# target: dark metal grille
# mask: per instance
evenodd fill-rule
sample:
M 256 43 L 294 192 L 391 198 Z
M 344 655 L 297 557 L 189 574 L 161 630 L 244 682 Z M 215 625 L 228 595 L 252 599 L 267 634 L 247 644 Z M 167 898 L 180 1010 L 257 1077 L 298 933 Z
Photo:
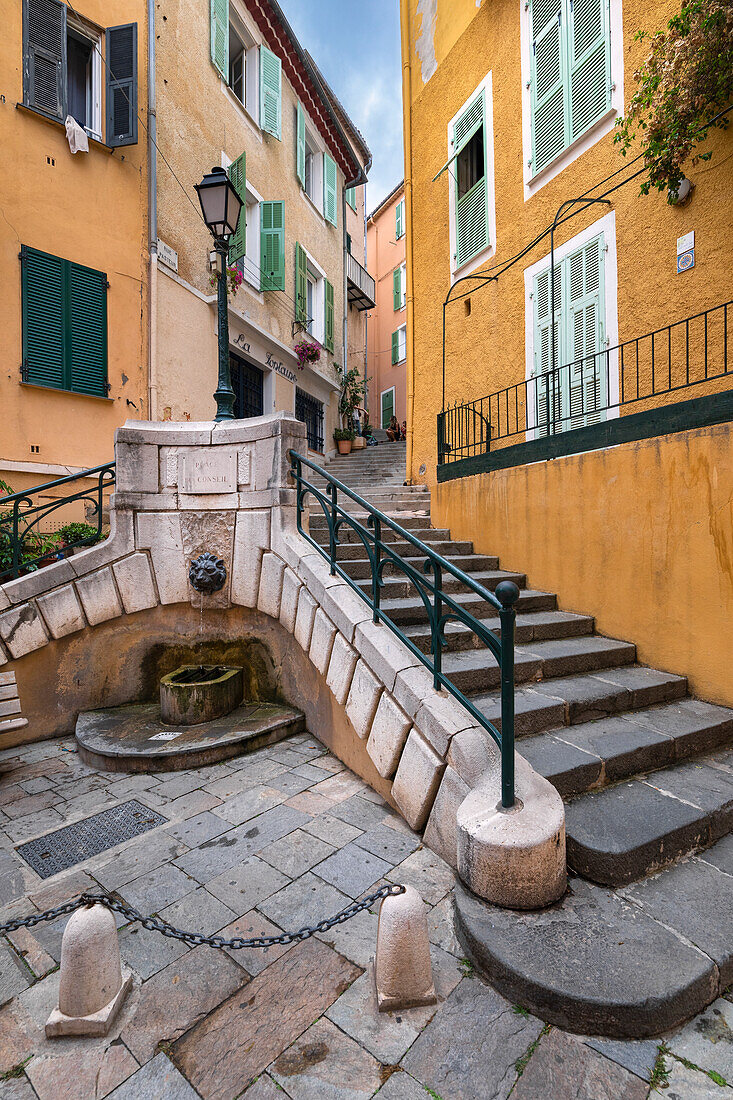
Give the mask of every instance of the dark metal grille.
M 236 419 L 248 418 L 263 415 L 264 407 L 264 376 L 262 371 L 234 354 L 230 354 L 232 384 L 235 394 L 234 415 Z
M 312 450 L 322 453 L 324 449 L 323 426 L 324 421 L 323 410 L 323 403 L 302 390 L 296 388 L 295 414 L 298 419 L 306 424 L 308 446 Z
M 530 433 L 536 437 L 552 435 L 606 419 L 609 411 L 634 406 L 636 412 L 656 406 L 658 397 L 722 379 L 728 380 L 733 372 L 733 326 L 728 324 L 731 301 L 657 330 L 560 366 L 480 399 L 447 407 L 438 414 L 438 439 L 439 463 L 447 463 L 487 452 L 502 441 L 519 442 Z
M 45 879 L 167 822 L 164 817 L 135 800 L 131 800 L 19 846 L 17 852 L 41 878 Z

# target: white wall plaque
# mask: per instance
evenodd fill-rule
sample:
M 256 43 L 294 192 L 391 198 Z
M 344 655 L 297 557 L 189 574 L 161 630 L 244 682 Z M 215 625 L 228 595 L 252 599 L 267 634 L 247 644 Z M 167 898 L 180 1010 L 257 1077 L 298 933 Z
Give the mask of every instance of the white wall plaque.
M 694 230 L 682 236 L 677 238 L 677 255 L 679 256 L 695 247 L 695 234 Z
M 168 245 L 159 238 L 157 238 L 157 251 L 159 261 L 164 264 L 176 273 L 178 272 L 178 252 Z
M 179 487 L 181 492 L 189 494 L 223 494 L 237 491 L 237 457 L 236 452 L 218 448 L 193 448 L 180 454 Z

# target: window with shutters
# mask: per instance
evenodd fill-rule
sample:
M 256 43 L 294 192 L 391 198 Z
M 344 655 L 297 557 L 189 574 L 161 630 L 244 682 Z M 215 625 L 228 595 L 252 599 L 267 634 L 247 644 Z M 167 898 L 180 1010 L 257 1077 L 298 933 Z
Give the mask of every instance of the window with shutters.
M 607 408 L 617 401 L 618 379 L 617 354 L 606 352 L 610 341 L 618 342 L 616 303 L 615 219 L 609 215 L 557 250 L 554 272 L 554 320 L 552 314 L 549 256 L 525 271 L 528 330 L 532 335 L 527 361 L 528 388 L 527 392 L 528 416 L 534 438 L 596 423 L 610 415 Z
M 356 214 L 357 209 L 356 187 L 351 187 L 346 189 L 345 194 L 345 199 L 347 203 Z
M 495 233 L 493 151 L 493 118 L 491 73 L 484 80 L 454 116 L 448 126 L 448 142 L 449 158 L 442 170 L 448 175 L 451 255 L 451 271 L 467 274 L 493 253 Z
M 260 261 L 261 227 L 260 204 L 263 198 L 246 178 L 246 157 L 244 153 L 234 162 L 222 151 L 221 166 L 226 169 L 243 202 L 237 233 L 230 238 L 229 247 L 229 263 L 235 267 L 242 273 L 243 277 L 255 290 L 260 291 L 262 280 Z
M 334 351 L 333 285 L 327 279 L 323 270 L 300 244 L 296 242 L 295 257 L 295 300 L 296 304 L 295 319 L 304 329 L 311 336 L 329 351 Z
M 522 68 L 525 93 L 523 108 L 523 126 L 525 157 L 525 186 L 529 188 L 536 176 L 544 183 L 612 128 L 615 114 L 622 110 L 623 81 L 619 0 L 529 0 L 523 15 L 522 31 L 523 47 Z
M 398 364 L 406 359 L 406 325 L 402 325 L 392 333 L 391 359 L 392 365 Z
M 400 266 L 393 271 L 393 307 L 396 312 L 405 308 L 406 302 L 406 262 L 403 262 Z
M 397 204 L 395 208 L 395 240 L 401 239 L 405 233 L 405 202 L 403 197 Z
M 261 201 L 260 206 L 260 256 L 261 288 L 263 292 L 285 289 L 284 214 L 284 201 Z
M 63 123 L 69 114 L 94 138 L 112 147 L 137 143 L 138 84 L 137 75 L 137 23 L 107 28 L 104 32 L 73 14 L 61 0 L 23 0 L 23 104 Z M 104 105 L 105 130 L 103 137 L 103 65 L 105 74 Z
M 104 273 L 22 245 L 21 253 L 22 329 L 23 358 L 20 377 L 26 383 L 107 398 L 107 277 Z
M 391 387 L 380 394 L 381 417 L 381 428 L 386 429 L 389 425 L 390 421 L 395 414 L 395 388 Z

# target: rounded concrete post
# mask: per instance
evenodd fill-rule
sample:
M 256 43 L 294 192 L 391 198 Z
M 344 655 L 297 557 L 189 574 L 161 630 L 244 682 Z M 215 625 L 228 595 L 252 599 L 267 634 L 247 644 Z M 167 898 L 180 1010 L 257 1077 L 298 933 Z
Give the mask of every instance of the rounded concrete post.
M 412 886 L 406 886 L 404 893 L 387 897 L 382 901 L 379 913 L 375 968 L 376 990 L 379 1011 L 390 1011 L 437 1003 L 432 974 L 426 908 L 418 892 Z
M 96 904 L 78 910 L 70 917 L 63 935 L 60 968 L 59 1005 L 51 1014 L 46 1024 L 46 1034 L 50 1037 L 65 1035 L 104 1035 L 109 1029 L 131 984 L 130 974 L 123 977 L 116 926 L 112 912 L 103 906 Z

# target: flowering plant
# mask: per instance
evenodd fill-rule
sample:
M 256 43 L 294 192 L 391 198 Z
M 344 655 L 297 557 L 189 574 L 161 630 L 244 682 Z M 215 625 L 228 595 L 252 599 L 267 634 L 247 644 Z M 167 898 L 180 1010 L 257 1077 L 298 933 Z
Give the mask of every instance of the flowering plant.
M 726 129 L 728 116 L 715 114 L 728 105 L 733 95 L 733 5 L 727 0 L 682 0 L 681 9 L 669 22 L 666 29 L 651 36 L 645 31 L 637 31 L 636 40 L 648 42 L 648 54 L 634 75 L 637 89 L 631 99 L 626 116 L 617 120 L 615 138 L 624 156 L 638 135 L 646 175 L 641 184 L 641 194 L 648 194 L 651 188 L 676 192 L 684 176 L 683 165 L 689 157 L 693 166 L 711 158 L 711 151 L 700 152 L 697 147 L 706 139 L 710 128 Z
M 293 347 L 297 357 L 299 369 L 303 369 L 307 363 L 314 363 L 320 361 L 321 351 L 321 347 L 316 343 L 312 343 L 306 340 L 302 340 Z
M 226 268 L 227 293 L 231 295 L 235 295 L 243 280 L 242 272 L 238 268 L 229 266 Z M 209 283 L 211 287 L 216 287 L 219 276 L 218 272 L 215 272 L 210 275 Z

